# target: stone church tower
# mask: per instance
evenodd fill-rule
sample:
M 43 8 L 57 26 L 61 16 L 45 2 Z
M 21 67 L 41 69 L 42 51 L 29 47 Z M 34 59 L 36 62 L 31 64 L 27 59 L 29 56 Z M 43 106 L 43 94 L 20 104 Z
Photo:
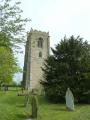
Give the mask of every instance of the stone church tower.
M 23 69 L 23 84 L 26 89 L 28 88 L 33 89 L 39 89 L 40 87 L 40 80 L 43 79 L 43 72 L 41 68 L 43 65 L 44 61 L 49 55 L 50 44 L 49 41 L 49 33 L 39 31 L 31 29 L 30 33 L 28 33 L 26 45 L 25 50 L 24 68 Z

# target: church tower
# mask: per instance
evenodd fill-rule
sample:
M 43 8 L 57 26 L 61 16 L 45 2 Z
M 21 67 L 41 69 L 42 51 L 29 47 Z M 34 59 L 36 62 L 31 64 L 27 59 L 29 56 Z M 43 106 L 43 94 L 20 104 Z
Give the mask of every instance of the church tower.
M 43 79 L 43 72 L 41 68 L 43 65 L 44 61 L 49 55 L 50 44 L 49 41 L 49 33 L 39 31 L 31 29 L 30 33 L 28 33 L 26 45 L 25 50 L 24 68 L 23 71 L 23 84 L 26 89 L 28 88 L 35 89 L 41 88 L 40 87 L 40 80 Z

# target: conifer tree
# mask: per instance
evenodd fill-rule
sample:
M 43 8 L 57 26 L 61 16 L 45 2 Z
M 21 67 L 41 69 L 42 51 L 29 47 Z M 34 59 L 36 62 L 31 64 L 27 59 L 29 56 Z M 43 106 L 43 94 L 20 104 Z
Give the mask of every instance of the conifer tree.
M 76 39 L 74 36 L 72 36 L 69 38 L 64 37 L 64 39 L 60 41 L 60 43 L 56 45 L 55 49 L 52 48 L 53 55 L 49 56 L 47 60 L 45 60 L 44 66 L 42 69 L 44 72 L 44 80 L 41 81 L 41 83 L 43 86 L 46 93 L 46 95 L 51 101 L 58 102 L 62 101 L 66 98 L 64 98 L 66 90 L 69 87 L 72 91 L 74 94 L 75 98 L 79 101 L 81 100 L 82 96 L 90 90 L 90 46 L 87 41 L 83 41 L 83 39 L 78 36 Z

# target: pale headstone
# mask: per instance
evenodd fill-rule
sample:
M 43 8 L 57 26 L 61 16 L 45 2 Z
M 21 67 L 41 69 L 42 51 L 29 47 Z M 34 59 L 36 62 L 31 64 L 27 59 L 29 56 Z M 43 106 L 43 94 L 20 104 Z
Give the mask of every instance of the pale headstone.
M 69 87 L 66 92 L 66 97 L 65 95 L 66 101 L 66 105 L 67 109 L 73 111 L 74 109 L 74 98 L 73 94 L 70 89 Z

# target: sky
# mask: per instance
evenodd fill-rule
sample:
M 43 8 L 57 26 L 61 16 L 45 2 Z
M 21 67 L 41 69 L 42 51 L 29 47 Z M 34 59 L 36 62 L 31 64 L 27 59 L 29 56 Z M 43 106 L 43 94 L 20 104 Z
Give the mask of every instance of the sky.
M 66 34 L 66 37 L 71 37 L 69 36 L 74 35 L 76 38 L 79 34 L 81 37 L 90 42 L 90 0 L 21 0 L 21 8 L 23 11 L 23 17 L 32 19 L 31 20 L 31 21 L 26 27 L 26 31 L 30 31 L 31 28 L 36 29 L 42 31 L 49 32 L 50 38 L 50 45 L 51 47 L 55 47 L 55 46 Z M 24 54 L 20 54 L 19 57 L 19 61 L 21 68 L 23 65 Z M 22 62 L 21 60 L 22 58 Z
M 23 11 L 23 16 L 31 19 L 31 21 L 27 26 L 27 31 L 30 31 L 31 27 L 34 29 L 35 29 L 48 32 L 49 30 L 51 45 L 50 43 L 51 47 L 54 47 L 61 39 L 62 38 L 66 35 L 68 37 L 70 37 L 72 35 L 78 36 L 79 35 L 84 38 L 84 39 L 89 41 L 90 39 L 90 35 L 89 37 L 90 31 L 90 0 L 21 0 L 22 4 L 21 3 L 21 8 Z

